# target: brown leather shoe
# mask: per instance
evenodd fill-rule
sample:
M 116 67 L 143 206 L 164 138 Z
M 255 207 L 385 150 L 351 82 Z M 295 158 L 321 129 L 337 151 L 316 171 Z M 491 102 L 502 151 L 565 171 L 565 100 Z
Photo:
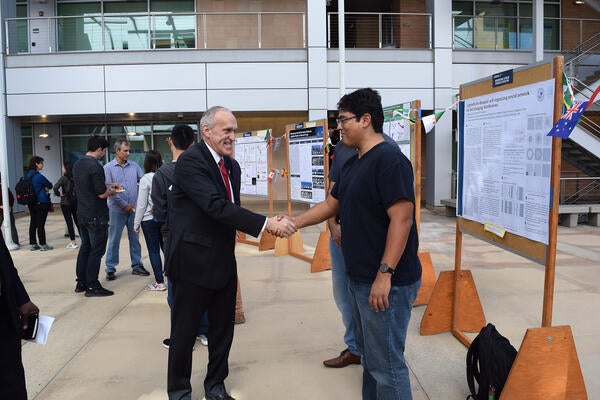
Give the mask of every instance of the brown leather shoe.
M 235 318 L 234 323 L 237 324 L 244 324 L 246 322 L 244 314 L 239 314 L 241 315 L 235 315 Z
M 323 363 L 326 367 L 333 368 L 342 368 L 352 364 L 361 364 L 361 357 L 352 353 L 347 349 L 343 350 L 339 356 L 328 360 L 323 361 Z

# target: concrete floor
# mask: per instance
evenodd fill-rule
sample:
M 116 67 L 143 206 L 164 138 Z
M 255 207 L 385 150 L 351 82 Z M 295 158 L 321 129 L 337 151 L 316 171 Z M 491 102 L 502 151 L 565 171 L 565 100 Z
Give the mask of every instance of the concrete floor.
M 50 252 L 30 252 L 27 245 L 11 253 L 28 292 L 43 314 L 57 318 L 45 346 L 25 342 L 23 350 L 29 398 L 42 400 L 97 399 L 166 399 L 166 379 L 167 351 L 160 343 L 169 333 L 169 315 L 165 292 L 150 292 L 144 288 L 153 278 L 130 275 L 126 238 L 122 240 L 120 265 L 115 282 L 106 282 L 101 272 L 101 283 L 116 294 L 107 298 L 87 298 L 74 292 L 76 250 L 65 249 L 63 216 L 57 211 L 49 216 L 47 226 L 48 243 L 56 247 Z M 259 253 L 255 246 L 240 244 L 236 250 L 247 322 L 237 327 L 230 359 L 230 375 L 225 384 L 235 399 L 360 399 L 362 373 L 360 365 L 337 370 L 327 369 L 320 363 L 343 350 L 341 319 L 332 298 L 330 272 L 311 273 L 308 263 L 289 256 L 275 257 L 272 250 Z M 600 398 L 600 346 L 596 316 L 600 302 L 600 228 L 582 225 L 575 228 L 559 228 L 553 319 L 553 325 L 571 325 L 589 399 Z M 472 271 L 486 317 L 518 348 L 527 329 L 541 326 L 544 267 L 476 239 L 465 236 L 463 242 L 463 268 Z M 465 399 L 468 390 L 465 377 L 466 348 L 448 332 L 430 336 L 421 336 L 418 329 L 426 306 L 414 308 L 408 335 L 406 356 L 411 372 L 414 399 Z M 431 254 L 436 273 L 453 269 L 455 229 L 454 219 L 423 210 L 421 227 L 421 249 Z M 196 343 L 192 381 L 194 399 L 203 399 L 202 385 L 208 349 Z M 312 255 L 321 226 L 302 229 L 306 254 Z M 17 219 L 22 244 L 26 244 L 28 216 Z M 144 263 L 151 270 L 143 243 Z

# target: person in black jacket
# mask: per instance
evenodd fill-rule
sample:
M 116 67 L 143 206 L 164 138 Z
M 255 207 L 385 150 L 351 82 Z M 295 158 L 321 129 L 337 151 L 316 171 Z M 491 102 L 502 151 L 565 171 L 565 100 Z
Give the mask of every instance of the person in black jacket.
M 30 299 L 20 279 L 4 241 L 0 241 L 0 372 L 0 399 L 27 400 L 25 377 L 21 354 L 21 332 L 26 329 L 29 315 L 39 313 L 39 309 Z

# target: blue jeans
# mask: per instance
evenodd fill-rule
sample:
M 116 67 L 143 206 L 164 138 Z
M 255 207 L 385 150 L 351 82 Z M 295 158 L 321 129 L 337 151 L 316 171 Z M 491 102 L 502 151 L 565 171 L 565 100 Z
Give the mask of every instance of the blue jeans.
M 149 255 L 150 262 L 154 273 L 155 279 L 157 283 L 164 283 L 162 264 L 160 253 L 161 249 L 163 246 L 160 228 L 162 224 L 153 220 L 141 221 L 141 227 L 143 232 Z
M 354 320 L 356 327 L 355 331 L 358 348 L 363 355 L 363 377 L 362 400 L 411 400 L 412 396 L 410 386 L 409 373 L 404 357 L 405 342 L 413 303 L 420 285 L 420 280 L 410 285 L 404 286 L 392 286 L 388 299 L 390 307 L 384 311 L 376 312 L 370 309 L 368 300 L 371 289 L 371 283 L 362 283 L 349 279 L 349 287 Z
M 143 265 L 141 261 L 141 247 L 139 241 L 139 236 L 134 229 L 134 214 L 125 214 L 110 210 L 109 215 L 110 221 L 109 230 L 108 247 L 105 261 L 106 265 L 105 272 L 116 272 L 116 266 L 119 262 L 119 249 L 122 233 L 125 226 L 127 226 L 127 230 L 129 243 L 129 249 L 132 269 Z
M 95 288 L 100 287 L 98 276 L 102 257 L 106 249 L 108 234 L 108 216 L 90 217 L 79 216 L 78 218 L 80 238 L 81 242 L 76 264 L 76 269 L 77 281 L 85 283 L 87 287 Z
M 348 286 L 349 279 L 346 272 L 345 262 L 341 247 L 337 246 L 330 237 L 329 248 L 331 260 L 333 297 L 337 307 L 341 314 L 343 324 L 345 328 L 344 341 L 350 352 L 356 355 L 361 355 L 356 344 L 352 311 Z

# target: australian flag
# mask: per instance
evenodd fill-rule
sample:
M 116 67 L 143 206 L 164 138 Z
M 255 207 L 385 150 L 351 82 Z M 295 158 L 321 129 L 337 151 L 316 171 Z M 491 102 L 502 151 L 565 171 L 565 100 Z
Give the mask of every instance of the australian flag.
M 563 139 L 567 139 L 579 121 L 581 116 L 587 107 L 588 101 L 584 101 L 578 102 L 576 101 L 572 107 L 568 108 L 561 118 L 554 126 L 548 134 L 548 136 L 552 136 L 559 137 Z

